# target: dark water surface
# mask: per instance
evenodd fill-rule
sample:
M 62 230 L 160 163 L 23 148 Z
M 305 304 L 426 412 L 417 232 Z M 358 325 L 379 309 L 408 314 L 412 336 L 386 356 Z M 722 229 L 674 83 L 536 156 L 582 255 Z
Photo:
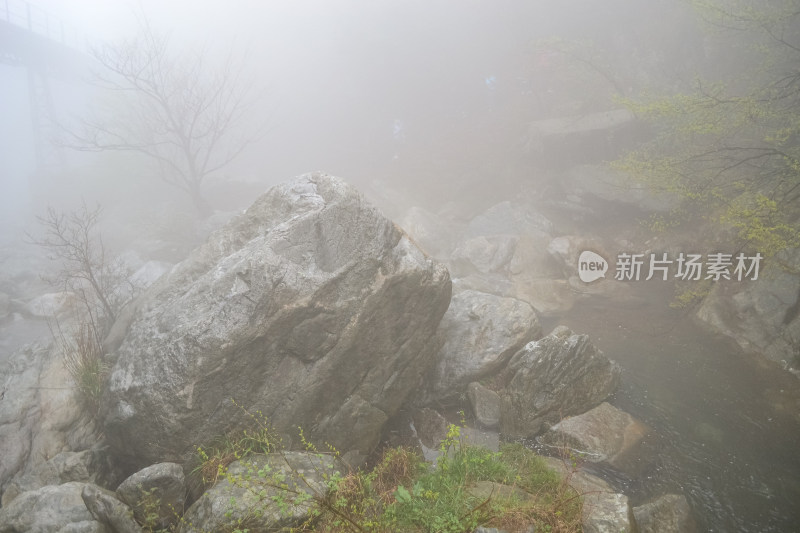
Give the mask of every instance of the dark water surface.
M 621 471 L 606 469 L 599 473 L 638 504 L 669 491 L 685 494 L 703 531 L 728 532 L 781 532 L 800 531 L 800 380 L 775 365 L 743 353 L 732 341 L 707 333 L 694 323 L 687 312 L 668 308 L 673 294 L 667 282 L 633 283 L 633 295 L 641 299 L 640 303 L 612 304 L 610 300 L 596 297 L 580 302 L 563 318 L 545 325 L 547 331 L 557 323 L 569 326 L 577 333 L 586 333 L 607 356 L 617 361 L 623 369 L 621 387 L 610 402 L 646 423 L 653 429 L 634 458 Z

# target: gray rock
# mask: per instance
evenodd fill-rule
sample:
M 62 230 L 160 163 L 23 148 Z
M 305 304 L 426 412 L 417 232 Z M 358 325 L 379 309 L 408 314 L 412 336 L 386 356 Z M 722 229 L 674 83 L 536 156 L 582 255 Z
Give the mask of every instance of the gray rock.
M 37 345 L 30 345 L 10 355 L 6 360 L 0 362 L 0 445 L 0 491 L 17 475 L 25 475 L 39 464 L 44 463 L 61 452 L 88 449 L 98 441 L 93 423 L 76 399 L 73 390 L 72 378 L 64 368 L 62 358 L 55 350 Z
M 81 494 L 83 500 L 87 508 L 95 519 L 116 533 L 142 533 L 142 529 L 134 519 L 132 510 L 126 505 L 118 499 L 114 493 L 91 484 L 88 484 L 83 487 Z
M 95 520 L 83 501 L 81 494 L 83 489 L 88 484 L 77 482 L 70 482 L 60 485 L 43 487 L 37 490 L 25 492 L 15 499 L 7 506 L 0 508 L 0 533 L 62 533 L 68 531 L 72 533 L 114 533 L 109 528 Z
M 15 498 L 22 493 L 40 488 L 49 485 L 57 485 L 71 481 L 90 482 L 95 482 L 101 467 L 102 460 L 101 456 L 102 452 L 93 449 L 79 452 L 62 452 L 46 462 L 37 464 L 28 472 L 13 478 L 6 486 L 2 496 L 2 506 L 7 506 Z
M 463 241 L 454 249 L 451 255 L 450 268 L 455 276 L 461 277 L 473 274 L 482 274 L 499 273 L 507 275 L 510 262 L 514 255 L 519 237 L 510 235 L 491 235 L 489 236 L 478 236 Z
M 502 408 L 502 402 L 500 397 L 495 391 L 491 390 L 476 382 L 468 384 L 467 395 L 478 426 L 489 429 L 494 429 L 498 427 L 500 423 Z
M 185 458 L 198 446 L 222 431 L 248 427 L 253 421 L 245 410 L 261 411 L 278 432 L 292 436 L 300 425 L 310 441 L 331 443 L 341 452 L 368 453 L 378 443 L 383 422 L 392 417 L 429 370 L 438 348 L 435 330 L 450 301 L 451 282 L 446 268 L 423 254 L 402 231 L 341 180 L 322 174 L 311 174 L 270 190 L 147 290 L 133 306 L 131 325 L 115 324 L 115 329 L 127 329 L 109 380 L 104 432 L 115 451 L 133 467 Z
M 627 413 L 604 402 L 583 414 L 565 419 L 554 425 L 540 439 L 542 443 L 557 447 L 566 447 L 581 454 L 587 460 L 591 462 L 606 461 L 613 465 L 617 465 L 617 460 L 624 454 L 629 452 L 638 445 L 650 429 Z
M 298 525 L 308 518 L 317 498 L 323 498 L 328 492 L 327 479 L 342 468 L 330 455 L 296 452 L 288 452 L 266 456 L 253 456 L 230 464 L 224 478 L 202 495 L 185 513 L 178 531 L 182 533 L 213 531 L 229 531 L 234 527 L 247 528 L 253 531 L 269 531 L 282 530 Z
M 700 322 L 713 331 L 732 338 L 745 350 L 752 353 L 759 353 L 774 361 L 782 363 L 786 368 L 800 364 L 800 313 L 796 311 L 800 306 L 800 276 L 785 271 L 776 265 L 781 262 L 791 265 L 800 265 L 800 248 L 782 252 L 770 262 L 762 259 L 758 280 L 736 280 L 715 282 L 710 292 L 697 312 Z
M 697 531 L 697 526 L 693 519 L 690 506 L 684 495 L 666 494 L 649 503 L 633 508 L 633 512 L 639 533 L 691 533 Z
M 440 322 L 439 333 L 444 342 L 440 352 L 436 369 L 432 377 L 431 389 L 434 399 L 444 399 L 463 393 L 468 383 L 496 373 L 526 343 L 541 336 L 541 327 L 531 306 L 517 299 L 501 297 L 471 290 L 465 290 L 454 295 L 449 308 Z
M 183 512 L 186 500 L 187 488 L 184 473 L 182 467 L 175 463 L 159 463 L 147 467 L 131 475 L 120 484 L 116 491 L 118 497 L 134 511 L 134 515 L 140 523 L 144 523 L 146 517 L 144 512 L 157 513 L 157 527 L 166 528 L 176 522 L 178 518 Z M 158 509 L 146 509 L 147 505 L 158 504 Z
M 438 449 L 442 440 L 447 436 L 447 429 L 448 425 L 447 421 L 441 414 L 434 410 L 429 408 L 416 409 L 412 414 L 412 419 L 417 436 L 422 444 L 429 449 Z
M 583 497 L 582 520 L 582 531 L 596 533 L 618 533 L 635 531 L 631 522 L 631 515 L 628 497 L 623 494 L 615 493 L 610 485 L 603 480 L 582 470 L 567 465 L 561 460 L 550 457 L 544 457 L 546 463 L 563 478 L 567 478 L 570 486 Z
M 620 369 L 618 365 L 604 356 L 589 340 L 587 335 L 577 335 L 564 326 L 557 328 L 549 335 L 537 341 L 532 341 L 513 356 L 504 372 L 506 384 L 500 395 L 503 402 L 501 422 L 501 431 L 506 435 L 527 437 L 541 432 L 564 417 L 582 413 L 600 403 L 613 393 L 619 383 Z

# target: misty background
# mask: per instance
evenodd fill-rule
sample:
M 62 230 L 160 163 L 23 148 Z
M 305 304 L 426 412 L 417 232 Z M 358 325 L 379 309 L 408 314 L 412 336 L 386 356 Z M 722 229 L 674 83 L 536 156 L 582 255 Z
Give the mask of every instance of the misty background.
M 485 205 L 544 179 L 543 156 L 530 151 L 526 137 L 530 121 L 621 107 L 609 98 L 614 89 L 603 77 L 558 54 L 542 50 L 540 41 L 555 38 L 592 43 L 609 59 L 648 64 L 654 73 L 648 80 L 629 66 L 623 89 L 633 91 L 646 82 L 691 80 L 691 66 L 705 54 L 682 6 L 618 0 L 611 2 L 439 1 L 367 2 L 363 1 L 115 2 L 77 0 L 31 2 L 34 21 L 44 18 L 77 54 L 64 69 L 49 67 L 48 84 L 57 126 L 47 133 L 56 137 L 96 110 L 105 95 L 87 82 L 98 67 L 85 53 L 106 43 L 119 43 L 136 35 L 141 20 L 147 20 L 157 32 L 169 34 L 171 52 L 203 54 L 212 65 L 231 60 L 243 66 L 253 103 L 252 113 L 238 126 L 256 132 L 254 143 L 235 161 L 204 184 L 204 193 L 217 210 L 241 209 L 271 185 L 305 172 L 322 169 L 363 187 L 402 193 L 408 203 L 437 208 L 448 202 Z M 37 169 L 31 120 L 29 75 L 23 66 L 0 63 L 0 157 L 2 172 L 2 211 L 6 226 L 29 219 L 47 204 L 75 203 L 79 198 L 104 204 L 107 212 L 133 211 L 138 202 L 150 208 L 160 201 L 180 202 L 182 197 L 159 180 L 141 157 L 117 153 L 82 153 L 64 148 L 52 149 L 46 164 Z M 10 8 L 26 9 L 20 0 L 9 0 Z

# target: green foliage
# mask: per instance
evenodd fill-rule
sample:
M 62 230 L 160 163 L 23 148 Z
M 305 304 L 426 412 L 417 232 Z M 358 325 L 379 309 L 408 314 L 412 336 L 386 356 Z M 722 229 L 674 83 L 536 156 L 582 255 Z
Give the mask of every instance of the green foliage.
M 674 299 L 670 304 L 670 307 L 678 309 L 686 309 L 691 308 L 702 302 L 712 289 L 712 282 L 709 280 L 703 280 L 698 282 L 686 284 L 678 285 L 676 289 L 676 295 Z
M 270 427 L 266 418 L 259 410 L 252 414 L 232 400 L 235 405 L 246 412 L 252 419 L 252 428 L 239 431 L 235 431 L 218 438 L 206 447 L 198 446 L 196 450 L 196 465 L 192 472 L 193 476 L 198 474 L 204 486 L 212 485 L 225 474 L 226 468 L 231 462 L 242 459 L 253 454 L 268 454 L 281 450 L 281 444 L 280 438 Z
M 140 498 L 136 507 L 134 513 L 138 520 L 144 531 L 151 533 L 161 532 L 166 530 L 160 529 L 161 515 L 160 517 L 161 501 L 158 493 L 158 489 L 154 487 L 148 490 L 144 490 L 140 488 Z
M 784 249 L 800 245 L 800 94 L 797 88 L 800 83 L 800 13 L 793 2 L 779 1 L 766 4 L 749 0 L 695 0 L 690 3 L 708 27 L 708 40 L 717 56 L 712 58 L 691 87 L 669 94 L 646 93 L 621 101 L 639 117 L 651 123 L 656 131 L 654 140 L 614 164 L 656 190 L 676 193 L 685 201 L 681 219 L 697 223 L 709 223 L 721 230 L 710 232 L 716 242 L 722 234 L 734 245 L 772 256 Z
M 321 459 L 326 455 L 339 455 L 333 447 L 323 454 L 299 432 L 305 450 L 319 460 L 316 475 L 323 480 L 321 485 L 311 482 L 306 472 L 284 470 L 241 460 L 254 454 L 283 453 L 262 415 L 252 416 L 258 429 L 224 437 L 215 447 L 198 448 L 199 470 L 208 483 L 223 479 L 247 491 L 248 515 L 236 518 L 233 510 L 241 507 L 241 503 L 232 497 L 228 514 L 231 532 L 253 530 L 253 521 L 269 509 L 288 517 L 298 505 L 307 508 L 310 517 L 305 523 L 295 526 L 294 531 L 342 532 L 424 532 L 451 533 L 472 532 L 479 524 L 512 529 L 533 523 L 541 531 L 575 532 L 580 530 L 581 498 L 535 454 L 519 445 L 505 445 L 499 453 L 468 444 L 458 425 L 450 425 L 440 448 L 441 454 L 435 465 L 427 464 L 413 449 L 402 447 L 387 449 L 374 468 L 342 474 Z M 529 497 L 522 499 L 516 496 L 480 496 L 472 489 L 476 482 L 487 481 L 523 489 Z M 237 458 L 245 466 L 234 473 L 227 465 Z
M 464 439 L 458 426 L 451 425 L 440 449 L 442 453 L 434 466 L 428 465 L 409 448 L 386 449 L 382 460 L 370 471 L 353 473 L 344 477 L 331 497 L 332 505 L 341 513 L 351 517 L 348 522 L 324 509 L 314 531 L 434 532 L 439 533 L 471 532 L 479 525 L 516 530 L 535 523 L 537 531 L 580 531 L 581 500 L 556 473 L 549 469 L 542 459 L 520 445 L 504 445 L 500 452 L 492 452 L 484 448 L 469 445 Z M 531 498 L 525 501 L 515 496 L 480 496 L 472 488 L 479 481 L 489 481 L 523 489 Z

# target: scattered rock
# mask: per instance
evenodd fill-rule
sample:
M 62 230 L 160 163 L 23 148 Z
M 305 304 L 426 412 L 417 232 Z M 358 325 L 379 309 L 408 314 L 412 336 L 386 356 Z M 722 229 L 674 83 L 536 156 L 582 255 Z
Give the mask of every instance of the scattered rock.
M 476 421 L 479 427 L 490 429 L 494 429 L 498 427 L 500 423 L 502 407 L 502 402 L 500 397 L 495 391 L 491 390 L 476 382 L 473 382 L 468 385 L 467 394 Z
M 583 414 L 565 419 L 553 426 L 540 439 L 542 443 L 557 447 L 565 446 L 580 453 L 590 462 L 606 461 L 613 465 L 617 465 L 617 459 L 638 445 L 650 429 L 627 413 L 605 402 Z
M 323 174 L 310 174 L 270 190 L 153 285 L 131 307 L 131 325 L 117 323 L 114 329 L 126 331 L 110 376 L 104 430 L 114 451 L 133 469 L 165 460 L 180 462 L 194 451 L 194 447 L 221 433 L 253 424 L 246 411 L 261 411 L 276 430 L 290 438 L 300 425 L 310 441 L 329 442 L 341 452 L 369 453 L 379 441 L 382 424 L 396 412 L 434 364 L 438 341 L 434 333 L 450 301 L 451 282 L 446 268 L 423 254 L 397 226 L 380 214 L 357 191 L 340 180 Z
M 468 239 L 460 243 L 451 254 L 450 268 L 455 276 L 462 277 L 474 274 L 481 274 L 500 273 L 506 275 L 518 241 L 518 237 L 509 235 L 492 235 L 490 236 L 479 236 Z
M 564 417 L 582 413 L 600 403 L 613 393 L 619 383 L 620 369 L 618 365 L 604 356 L 589 340 L 587 335 L 577 335 L 562 325 L 544 338 L 529 343 L 513 356 L 504 372 L 506 386 L 499 393 L 503 402 L 501 422 L 501 431 L 506 435 L 528 437 L 539 433 Z
M 412 419 L 417 436 L 422 444 L 429 449 L 438 449 L 441 442 L 447 435 L 447 420 L 435 410 L 428 408 L 422 408 L 414 411 L 412 415 Z
M 0 533 L 114 533 L 113 531 L 95 519 L 86 506 L 81 495 L 87 484 L 79 482 L 70 482 L 55 486 L 48 486 L 32 491 L 25 492 L 15 499 L 7 506 L 0 507 Z
M 88 484 L 83 487 L 81 494 L 83 500 L 87 508 L 95 519 L 116 533 L 142 533 L 142 529 L 134 519 L 133 512 L 130 508 L 118 499 L 114 493 L 91 484 Z
M 689 533 L 697 531 L 697 526 L 693 519 L 690 506 L 684 495 L 666 494 L 649 503 L 633 508 L 633 512 L 639 533 Z
M 268 531 L 285 530 L 298 525 L 307 519 L 314 504 L 314 498 L 322 498 L 327 494 L 328 488 L 326 482 L 336 471 L 343 471 L 331 455 L 310 454 L 299 452 L 286 452 L 267 456 L 253 456 L 230 464 L 225 477 L 202 495 L 186 512 L 179 528 L 179 533 L 189 533 L 211 531 L 229 531 L 234 527 L 247 528 L 253 531 Z M 277 488 L 285 484 L 287 489 Z
M 562 476 L 569 479 L 569 485 L 583 496 L 582 525 L 582 531 L 594 533 L 617 533 L 635 531 L 631 522 L 631 515 L 628 497 L 623 494 L 615 493 L 611 486 L 603 480 L 582 470 L 569 467 L 561 460 L 550 457 L 544 457 L 547 464 Z
M 517 299 L 506 298 L 471 290 L 464 290 L 455 294 L 447 311 L 440 322 L 439 331 L 444 343 L 440 351 L 437 367 L 433 374 L 431 388 L 434 399 L 442 400 L 463 393 L 468 383 L 496 373 L 526 343 L 541 336 L 541 329 L 536 315 L 530 305 Z
M 2 507 L 9 505 L 11 501 L 22 493 L 40 488 L 49 485 L 57 485 L 72 481 L 89 482 L 96 483 L 104 460 L 102 451 L 94 449 L 77 452 L 62 452 L 46 462 L 37 464 L 31 468 L 29 472 L 14 477 L 6 486 L 2 496 Z
M 158 514 L 157 527 L 166 528 L 177 521 L 178 516 L 182 515 L 186 500 L 187 488 L 182 467 L 175 463 L 159 463 L 145 468 L 126 478 L 119 486 L 116 491 L 118 497 L 132 509 L 137 520 L 142 524 L 145 519 L 145 511 Z M 158 509 L 145 509 L 148 503 L 158 502 Z

